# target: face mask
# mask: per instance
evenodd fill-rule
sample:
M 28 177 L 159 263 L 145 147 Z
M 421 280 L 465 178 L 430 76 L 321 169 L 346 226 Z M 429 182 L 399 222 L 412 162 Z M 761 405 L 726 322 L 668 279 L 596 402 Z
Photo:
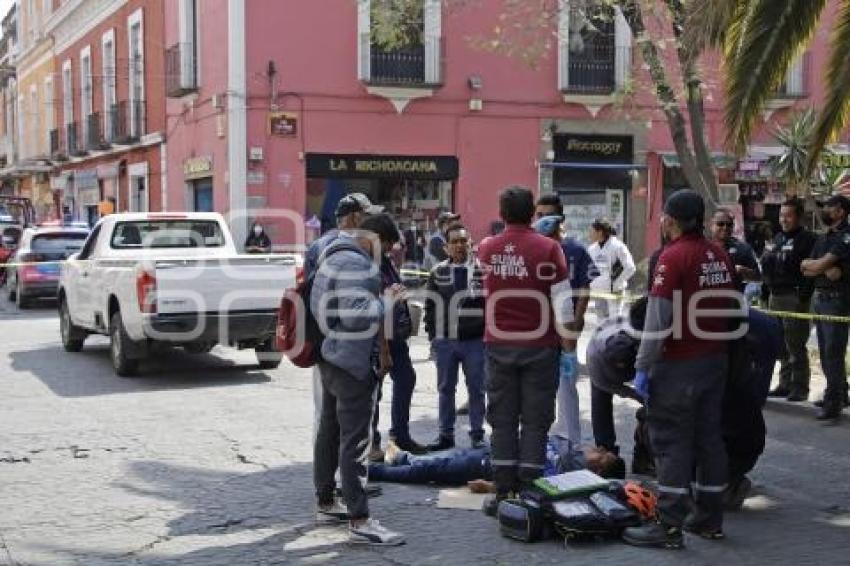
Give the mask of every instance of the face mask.
M 822 211 L 820 214 L 821 219 L 825 225 L 830 225 L 833 223 L 833 219 L 831 213 L 827 211 Z
M 255 226 L 253 230 L 254 234 L 258 236 L 262 233 L 262 228 L 258 226 Z

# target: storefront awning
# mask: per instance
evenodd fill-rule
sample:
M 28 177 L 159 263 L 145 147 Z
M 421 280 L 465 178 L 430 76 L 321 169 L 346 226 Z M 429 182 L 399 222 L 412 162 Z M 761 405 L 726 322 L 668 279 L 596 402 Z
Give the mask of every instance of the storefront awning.
M 723 169 L 732 169 L 737 165 L 738 161 L 734 156 L 718 152 L 713 152 L 711 156 L 712 163 L 715 167 Z M 681 167 L 680 160 L 676 152 L 669 152 L 667 153 L 662 153 L 661 155 L 664 165 L 669 168 L 676 168 Z
M 617 170 L 624 170 L 645 169 L 648 167 L 643 164 L 621 163 L 604 163 L 582 162 L 544 162 L 540 163 L 540 168 L 555 169 L 569 168 L 578 169 L 594 169 Z

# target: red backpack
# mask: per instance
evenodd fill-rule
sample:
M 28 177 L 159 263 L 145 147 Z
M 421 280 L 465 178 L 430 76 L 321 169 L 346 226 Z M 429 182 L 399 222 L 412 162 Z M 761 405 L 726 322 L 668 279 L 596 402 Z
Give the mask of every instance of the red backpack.
M 295 288 L 289 288 L 284 292 L 278 312 L 275 346 L 277 351 L 283 353 L 296 367 L 309 368 L 321 360 L 321 349 L 324 335 L 310 307 L 312 289 L 315 277 L 323 261 L 338 251 L 360 249 L 347 245 L 342 245 L 332 249 L 322 255 L 314 271 L 296 283 Z

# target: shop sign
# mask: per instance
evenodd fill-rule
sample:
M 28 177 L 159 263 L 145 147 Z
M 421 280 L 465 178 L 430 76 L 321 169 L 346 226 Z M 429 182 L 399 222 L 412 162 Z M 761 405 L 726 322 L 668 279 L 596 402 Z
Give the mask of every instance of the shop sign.
M 307 154 L 307 176 L 314 178 L 387 178 L 410 179 L 451 180 L 458 178 L 459 166 L 457 158 L 449 156 L 405 156 L 359 155 Z
M 633 157 L 633 138 L 629 136 L 613 136 L 574 134 L 555 134 L 554 145 L 556 161 L 579 162 L 602 162 L 632 163 Z
M 88 170 L 79 170 L 74 172 L 74 182 L 75 186 L 78 190 L 91 189 L 99 189 L 97 170 L 95 169 L 90 169 Z
M 850 154 L 845 153 L 841 154 L 833 153 L 823 154 L 821 158 L 821 162 L 823 166 L 829 169 L 850 169 Z
M 103 200 L 98 203 L 98 211 L 101 216 L 106 216 L 114 213 L 115 204 L 110 200 Z
M 208 156 L 189 158 L 184 161 L 184 179 L 189 180 L 211 177 L 213 174 L 213 162 L 212 157 Z
M 288 137 L 297 135 L 297 116 L 292 114 L 284 113 L 271 113 L 269 116 L 269 132 L 271 135 L 283 137 Z

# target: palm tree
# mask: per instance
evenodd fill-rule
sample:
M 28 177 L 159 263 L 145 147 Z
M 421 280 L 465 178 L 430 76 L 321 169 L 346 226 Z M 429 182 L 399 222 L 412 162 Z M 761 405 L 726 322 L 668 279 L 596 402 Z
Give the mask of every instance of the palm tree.
M 816 117 L 815 112 L 809 108 L 792 117 L 788 126 L 779 126 L 774 129 L 773 134 L 775 140 L 783 150 L 781 154 L 771 157 L 768 162 L 774 176 L 785 183 L 787 193 L 802 197 L 808 196 L 810 184 L 809 164 L 810 158 L 810 150 Z
M 846 125 L 850 108 L 850 67 L 847 63 L 847 54 L 850 50 L 850 0 L 838 0 L 838 9 L 833 22 L 826 22 L 823 16 L 830 0 L 692 0 L 694 15 L 703 31 L 700 41 L 722 47 L 725 63 L 727 143 L 734 149 L 743 152 L 768 100 L 777 89 L 795 58 L 805 47 L 821 23 L 832 23 L 831 52 L 825 75 L 826 93 L 824 105 L 815 124 L 808 155 L 808 170 L 814 171 L 820 153 Z

